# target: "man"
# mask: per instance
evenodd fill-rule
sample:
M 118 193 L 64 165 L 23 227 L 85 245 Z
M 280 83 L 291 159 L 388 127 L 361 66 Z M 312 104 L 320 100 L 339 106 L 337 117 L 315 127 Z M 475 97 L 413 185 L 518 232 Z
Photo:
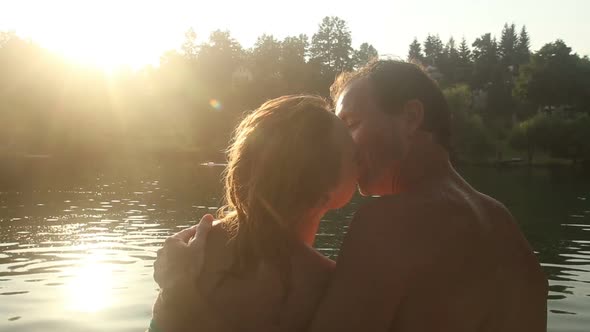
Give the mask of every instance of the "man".
M 347 125 L 359 149 L 360 163 L 359 188 L 362 194 L 380 196 L 358 210 L 352 222 L 338 258 L 334 277 L 311 326 L 311 331 L 546 331 L 547 281 L 533 252 L 509 212 L 502 204 L 472 188 L 452 167 L 449 158 L 450 117 L 448 106 L 440 89 L 423 71 L 413 64 L 381 59 L 354 73 L 341 75 L 331 88 L 337 114 Z

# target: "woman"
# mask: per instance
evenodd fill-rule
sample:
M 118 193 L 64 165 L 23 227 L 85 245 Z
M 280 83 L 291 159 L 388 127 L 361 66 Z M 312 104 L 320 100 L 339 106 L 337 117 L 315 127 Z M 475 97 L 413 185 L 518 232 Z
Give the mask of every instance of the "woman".
M 198 330 L 237 331 L 304 331 L 309 323 L 330 277 L 335 264 L 311 248 L 322 216 L 329 210 L 339 208 L 348 202 L 356 189 L 356 165 L 354 144 L 346 127 L 329 109 L 329 105 L 323 98 L 308 96 L 286 96 L 269 101 L 245 118 L 238 127 L 229 151 L 229 161 L 225 176 L 227 206 L 208 237 L 204 265 L 198 279 L 192 277 L 191 257 L 176 257 L 172 252 L 158 260 L 178 260 L 177 266 L 184 266 L 173 276 L 155 276 L 162 289 L 154 307 L 153 328 L 164 332 Z

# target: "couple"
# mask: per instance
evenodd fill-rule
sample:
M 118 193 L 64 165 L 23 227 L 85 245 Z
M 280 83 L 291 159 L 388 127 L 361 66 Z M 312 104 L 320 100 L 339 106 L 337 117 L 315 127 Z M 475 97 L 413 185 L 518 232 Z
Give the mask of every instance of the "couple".
M 378 60 L 355 72 L 340 75 L 330 90 L 336 106 L 335 113 L 330 112 L 330 105 L 320 97 L 288 96 L 268 101 L 244 119 L 237 129 L 229 154 L 229 162 L 225 177 L 227 212 L 211 226 L 212 216 L 204 216 L 200 224 L 168 238 L 156 259 L 154 277 L 162 289 L 154 306 L 151 331 L 505 331 L 546 331 L 547 282 L 535 255 L 509 212 L 502 204 L 472 188 L 452 167 L 449 158 L 450 118 L 448 106 L 437 84 L 415 65 L 401 61 Z M 363 195 L 379 196 L 358 209 L 352 221 L 336 262 L 327 259 L 312 248 L 320 220 L 328 210 L 342 207 L 351 199 L 357 185 Z

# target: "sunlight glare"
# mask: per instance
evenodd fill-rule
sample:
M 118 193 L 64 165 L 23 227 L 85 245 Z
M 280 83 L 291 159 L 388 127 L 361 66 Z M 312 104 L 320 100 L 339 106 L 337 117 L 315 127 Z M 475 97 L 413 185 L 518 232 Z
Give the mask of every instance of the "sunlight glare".
M 101 263 L 96 257 L 92 257 L 81 264 L 75 272 L 73 280 L 69 284 L 67 288 L 67 308 L 73 311 L 91 313 L 101 310 L 111 305 L 113 301 L 113 296 L 112 291 L 113 287 L 112 268 L 109 264 Z
M 96 67 L 109 72 L 124 68 L 138 69 L 147 65 L 158 65 L 160 55 L 180 41 L 169 37 L 177 34 L 182 38 L 182 30 L 172 34 L 169 29 L 176 30 L 174 22 L 170 22 L 168 17 L 159 14 L 158 7 L 153 4 L 139 1 L 79 1 L 58 0 L 35 4 L 37 11 L 44 12 L 44 17 L 24 10 L 20 14 L 20 20 L 25 29 L 16 30 L 40 45 L 77 64 Z M 47 17 L 52 18 L 49 23 Z

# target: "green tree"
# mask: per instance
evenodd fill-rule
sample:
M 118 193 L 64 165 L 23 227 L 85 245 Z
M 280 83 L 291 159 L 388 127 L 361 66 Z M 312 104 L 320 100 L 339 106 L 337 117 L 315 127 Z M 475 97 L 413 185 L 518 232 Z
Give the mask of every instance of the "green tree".
M 514 113 L 515 105 L 512 93 L 515 78 L 518 73 L 518 55 L 517 50 L 518 42 L 518 38 L 515 24 L 508 24 L 506 23 L 503 28 L 499 45 L 498 50 L 499 63 L 492 78 L 492 84 L 489 90 L 489 99 L 491 108 L 497 113 L 510 114 Z
M 458 55 L 457 82 L 468 83 L 471 81 L 471 75 L 473 68 L 473 64 L 471 51 L 469 47 L 465 38 L 463 38 L 460 45 L 459 44 Z
M 252 70 L 245 66 L 247 60 L 246 53 L 238 42 L 226 31 L 217 30 L 211 33 L 208 42 L 201 45 L 197 65 L 198 89 L 177 98 L 174 102 L 185 101 L 177 107 L 185 121 L 181 125 L 190 124 L 193 130 L 188 132 L 194 144 L 201 145 L 211 144 L 211 146 L 219 148 L 227 139 L 231 130 L 230 119 L 231 114 L 238 114 L 257 100 L 257 94 L 247 89 L 249 84 L 244 84 L 242 77 L 236 74 Z M 215 137 L 217 141 L 211 140 Z
M 529 163 L 530 165 L 533 160 L 535 152 L 541 150 L 550 153 L 553 157 L 566 158 L 571 159 L 574 164 L 581 159 L 590 159 L 590 115 L 582 113 L 571 115 L 564 112 L 555 111 L 553 112 L 541 112 L 515 127 L 511 136 L 510 143 L 514 148 L 526 151 Z
M 516 149 L 525 150 L 527 153 L 528 164 L 532 164 L 535 153 L 540 150 L 548 150 L 555 132 L 554 128 L 557 127 L 557 117 L 551 115 L 545 112 L 541 112 L 535 116 L 525 121 L 514 127 L 510 140 L 510 144 Z
M 465 38 L 463 36 L 461 43 L 459 47 L 459 58 L 461 63 L 464 64 L 470 64 L 472 61 L 472 56 L 471 51 L 469 47 Z
M 446 45 L 445 44 L 445 49 L 444 51 L 453 62 L 458 62 L 459 58 L 459 51 L 456 46 L 455 39 L 452 37 L 450 37 Z
M 581 160 L 590 160 L 590 116 L 586 113 L 577 113 L 565 123 L 565 127 L 563 131 L 565 137 L 566 147 L 560 150 L 561 151 L 566 152 L 566 157 L 572 160 L 574 164 Z
M 443 50 L 443 55 L 440 60 L 439 69 L 443 76 L 443 81 L 445 85 L 452 85 L 458 82 L 460 61 L 459 51 L 456 46 L 454 38 L 450 37 Z
M 181 46 L 182 53 L 185 57 L 190 59 L 192 60 L 196 59 L 198 54 L 199 48 L 196 42 L 197 35 L 195 31 L 191 28 L 185 32 L 185 39 L 182 45 Z
M 525 64 L 529 62 L 531 53 L 530 50 L 530 40 L 526 27 L 527 26 L 523 26 L 520 32 L 519 37 L 517 41 L 516 48 L 516 61 L 519 66 Z
M 372 60 L 378 58 L 378 51 L 370 44 L 366 43 L 362 43 L 358 50 L 354 50 L 352 60 L 354 68 L 359 68 L 363 66 Z
M 476 39 L 473 44 L 473 48 L 474 67 L 472 79 L 472 87 L 479 90 L 485 91 L 487 95 L 487 100 L 485 106 L 490 116 L 500 116 L 505 117 L 512 114 L 514 110 L 514 102 L 512 96 L 512 76 L 508 70 L 502 67 L 501 60 L 496 39 L 492 37 L 489 32 Z
M 312 39 L 310 52 L 311 60 L 315 62 L 319 65 L 322 74 L 333 76 L 335 73 L 352 69 L 352 62 L 351 55 L 352 51 L 351 42 L 351 34 L 347 24 L 343 19 L 335 16 L 325 17 L 320 24 L 317 32 L 313 35 Z
M 527 160 L 529 165 L 532 164 L 536 149 L 535 138 L 532 131 L 528 130 L 528 126 L 522 123 L 514 127 L 511 133 L 509 141 L 512 147 L 518 150 L 524 150 L 527 154 Z
M 252 51 L 254 75 L 260 80 L 277 79 L 280 75 L 280 62 L 282 54 L 282 47 L 281 42 L 272 35 L 265 34 L 259 37 L 258 37 Z
M 280 68 L 281 74 L 285 88 L 285 93 L 290 94 L 308 92 L 307 87 L 309 84 L 309 67 L 306 62 L 306 57 L 309 52 L 309 40 L 307 36 L 303 34 L 286 37 L 282 42 Z
M 284 39 L 282 43 L 282 58 L 284 62 L 291 62 L 304 63 L 309 50 L 309 40 L 306 34 L 301 34 L 297 36 L 289 36 Z
M 200 46 L 200 51 L 198 60 L 201 77 L 215 88 L 226 88 L 231 85 L 231 79 L 234 72 L 242 62 L 244 58 L 244 52 L 240 44 L 230 35 L 229 31 L 216 30 L 212 32 L 207 43 Z
M 504 68 L 512 67 L 514 70 L 518 62 L 517 63 L 517 58 L 518 36 L 517 36 L 515 24 L 508 25 L 506 22 L 502 31 L 499 47 L 499 52 L 500 60 Z
M 281 42 L 272 35 L 264 34 L 258 38 L 251 52 L 250 68 L 256 81 L 252 87 L 255 91 L 251 92 L 257 96 L 256 100 L 263 100 L 272 97 L 280 96 L 284 90 L 283 86 L 284 80 L 282 76 L 282 65 L 281 61 L 282 53 L 282 47 Z
M 523 100 L 528 101 L 537 107 L 545 106 L 551 108 L 561 106 L 579 106 L 585 104 L 585 97 L 587 96 L 583 62 L 577 55 L 572 53 L 572 49 L 561 40 L 544 45 L 536 54 L 531 57 L 531 62 L 521 68 L 514 91 L 515 95 L 519 96 Z
M 426 39 L 424 43 L 424 56 L 426 64 L 434 66 L 438 66 L 440 61 L 444 55 L 444 47 L 442 41 L 438 35 L 431 35 L 429 34 Z
M 580 89 L 579 104 L 580 110 L 590 113 L 590 58 L 587 56 L 583 56 L 585 57 L 579 58 L 578 65 L 578 74 L 577 76 L 579 81 Z
M 219 56 L 218 60 L 228 61 L 235 65 L 243 58 L 243 50 L 241 45 L 231 35 L 229 31 L 216 30 L 210 34 L 208 42 L 201 45 L 200 47 L 201 51 L 200 56 L 203 58 L 199 60 L 212 60 L 216 57 Z
M 470 89 L 468 85 L 464 84 L 460 84 L 444 89 L 443 92 L 453 116 L 464 117 L 471 111 L 472 101 L 472 94 Z
M 424 54 L 423 54 L 421 45 L 417 39 L 418 38 L 414 38 L 413 42 L 410 44 L 409 49 L 408 58 L 407 56 L 408 61 L 416 61 L 420 63 L 424 63 Z
M 474 61 L 473 84 L 474 88 L 483 88 L 489 85 L 493 80 L 496 73 L 498 62 L 498 49 L 496 40 L 492 37 L 490 33 L 487 33 L 476 39 L 473 44 L 473 57 Z
M 470 159 L 484 159 L 492 155 L 495 149 L 492 139 L 480 115 L 473 113 L 472 108 L 472 95 L 469 86 L 462 84 L 443 89 L 443 92 L 448 103 L 452 114 L 452 120 L 451 124 L 453 133 L 452 140 L 453 151 L 460 157 L 466 157 Z

